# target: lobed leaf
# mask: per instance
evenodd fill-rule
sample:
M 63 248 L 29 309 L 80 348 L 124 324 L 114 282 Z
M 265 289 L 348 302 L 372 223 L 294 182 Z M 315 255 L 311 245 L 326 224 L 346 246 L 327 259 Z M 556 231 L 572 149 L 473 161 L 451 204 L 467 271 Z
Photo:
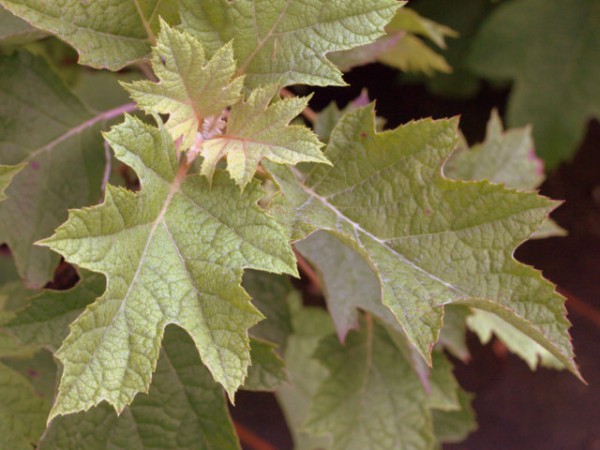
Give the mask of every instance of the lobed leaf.
M 80 411 L 106 400 L 121 412 L 139 391 L 146 392 L 157 360 L 164 327 L 171 323 L 179 325 L 190 333 L 204 362 L 218 382 L 224 386 L 230 397 L 243 382 L 250 362 L 248 331 L 262 316 L 250 303 L 248 296 L 240 285 L 243 268 L 295 274 L 294 255 L 280 227 L 255 204 L 262 193 L 257 183 L 251 183 L 242 195 L 221 171 L 216 175 L 211 188 L 201 175 L 187 175 L 188 165 L 184 162 L 178 167 L 175 146 L 167 130 L 153 128 L 129 116 L 106 136 L 118 159 L 132 167 L 141 179 L 142 191 L 135 193 L 111 186 L 107 187 L 104 204 L 92 208 L 71 211 L 69 220 L 58 229 L 55 235 L 41 243 L 61 253 L 68 261 L 86 269 L 102 273 L 107 277 L 107 291 L 72 324 L 70 333 L 56 355 L 64 365 L 58 396 L 50 417 Z
M 430 350 L 437 341 L 442 324 L 443 306 L 450 303 L 461 303 L 493 312 L 508 321 L 542 345 L 576 374 L 563 299 L 537 271 L 514 260 L 513 250 L 540 225 L 554 205 L 551 201 L 532 193 L 519 192 L 485 182 L 462 182 L 449 180 L 442 175 L 442 163 L 456 145 L 456 125 L 454 121 L 418 121 L 378 135 L 374 129 L 373 106 L 351 112 L 343 117 L 334 131 L 325 155 L 334 163 L 333 168 L 314 167 L 307 175 L 281 170 L 275 174 L 285 196 L 278 207 L 281 221 L 288 229 L 293 239 L 298 240 L 319 229 L 326 229 L 363 256 L 377 275 L 382 294 L 382 302 L 392 311 L 408 337 L 425 359 L 430 362 Z
M 233 51 L 239 67 L 238 73 L 246 75 L 245 84 L 249 89 L 276 83 L 280 87 L 295 84 L 324 85 L 344 85 L 341 73 L 326 57 L 327 53 L 359 46 L 371 42 L 383 34 L 385 27 L 401 3 L 395 0 L 382 0 L 375 2 L 363 0 L 333 0 L 326 2 L 311 0 L 262 0 L 246 1 L 209 0 L 200 2 L 193 0 L 181 0 L 181 20 L 184 29 L 195 34 L 211 55 L 229 42 L 233 42 Z
M 330 163 L 320 152 L 321 144 L 315 134 L 305 126 L 288 124 L 307 107 L 308 98 L 286 98 L 269 105 L 277 90 L 274 86 L 253 90 L 247 100 L 235 104 L 231 109 L 224 135 L 218 135 L 204 143 L 202 152 L 203 158 L 201 173 L 211 179 L 220 159 L 226 157 L 228 170 L 238 185 L 243 188 L 250 182 L 263 158 L 277 163 L 294 165 L 300 162 L 311 162 Z
M 209 118 L 220 114 L 224 108 L 230 106 L 239 99 L 243 81 L 241 77 L 233 78 L 236 69 L 232 47 L 229 43 L 218 50 L 207 61 L 202 43 L 190 34 L 173 29 L 163 22 L 157 44 L 153 49 L 152 56 L 153 69 L 159 79 L 158 83 L 146 80 L 123 84 L 141 109 L 149 113 L 158 114 L 170 114 L 166 126 L 175 141 L 183 136 L 182 149 L 187 150 L 196 141 L 198 133 L 203 132 L 202 125 L 216 125 L 208 122 Z

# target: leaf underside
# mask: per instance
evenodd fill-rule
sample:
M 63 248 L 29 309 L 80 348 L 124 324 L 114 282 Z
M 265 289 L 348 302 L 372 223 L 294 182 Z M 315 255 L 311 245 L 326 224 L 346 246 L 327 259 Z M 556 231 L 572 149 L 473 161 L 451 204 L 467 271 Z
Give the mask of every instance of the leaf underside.
M 216 174 L 211 187 L 201 175 L 187 175 L 187 165 L 178 166 L 174 144 L 167 130 L 154 128 L 128 116 L 125 122 L 106 135 L 118 159 L 129 165 L 137 172 L 143 187 L 138 194 L 108 185 L 104 203 L 96 207 L 71 211 L 68 221 L 57 230 L 56 234 L 41 243 L 61 253 L 70 262 L 105 275 L 108 281 L 106 292 L 72 324 L 70 333 L 57 353 L 64 366 L 59 392 L 51 417 L 87 409 L 105 399 L 121 412 L 137 392 L 146 392 L 157 360 L 164 327 L 173 322 L 190 333 L 204 362 L 218 382 L 224 386 L 231 398 L 245 378 L 250 359 L 247 329 L 262 318 L 240 285 L 243 268 L 296 274 L 293 254 L 279 226 L 255 204 L 262 193 L 257 183 L 251 183 L 242 195 L 222 171 Z

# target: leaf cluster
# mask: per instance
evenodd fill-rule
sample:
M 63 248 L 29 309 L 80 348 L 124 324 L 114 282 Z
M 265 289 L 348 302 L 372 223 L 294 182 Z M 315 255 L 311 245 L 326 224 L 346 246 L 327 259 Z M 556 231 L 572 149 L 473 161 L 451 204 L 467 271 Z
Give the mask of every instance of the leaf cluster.
M 547 217 L 557 204 L 535 192 L 542 178 L 528 129 L 504 131 L 497 115 L 491 118 L 485 142 L 469 150 L 460 137 L 457 120 L 420 120 L 386 131 L 373 105 L 361 97 L 342 111 L 333 104 L 318 114 L 308 108 L 310 97 L 296 97 L 286 88 L 299 84 L 314 86 L 344 85 L 341 69 L 376 60 L 407 70 L 450 70 L 445 61 L 418 38 L 423 36 L 443 48 L 451 30 L 422 17 L 395 0 L 360 1 L 266 0 L 229 2 L 225 0 L 71 1 L 0 0 L 0 22 L 9 24 L 0 41 L 0 167 L 0 240 L 11 252 L 0 261 L 7 269 L 0 285 L 0 448 L 42 448 L 241 448 L 227 405 L 239 390 L 274 392 L 287 418 L 297 449 L 428 449 L 463 439 L 475 426 L 469 395 L 457 384 L 446 352 L 465 358 L 465 328 L 471 328 L 485 341 L 494 333 L 534 368 L 540 362 L 578 374 L 562 298 L 539 272 L 514 260 L 514 249 L 528 238 L 562 233 Z M 126 73 L 81 74 L 81 85 L 71 85 L 49 55 L 53 39 L 17 46 L 52 34 L 76 49 L 80 65 Z M 299 276 L 298 266 L 320 289 L 328 309 L 305 306 L 288 278 Z M 77 271 L 78 283 L 65 290 L 46 284 L 72 268 Z M 101 86 L 105 96 L 90 95 L 90 84 Z M 123 87 L 132 98 L 123 104 Z

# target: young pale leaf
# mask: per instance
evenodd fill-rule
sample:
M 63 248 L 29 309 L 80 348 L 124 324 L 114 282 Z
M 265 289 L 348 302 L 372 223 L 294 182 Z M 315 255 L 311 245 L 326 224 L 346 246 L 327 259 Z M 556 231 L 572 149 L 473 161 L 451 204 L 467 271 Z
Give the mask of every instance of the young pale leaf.
M 40 450 L 69 449 L 107 449 L 139 450 L 152 448 L 161 449 L 236 450 L 240 447 L 230 419 L 222 390 L 214 381 L 209 372 L 199 360 L 192 340 L 180 329 L 169 327 L 166 331 L 157 366 L 148 395 L 138 395 L 133 403 L 118 416 L 110 406 L 104 403 L 86 412 L 54 419 L 45 434 L 39 446 Z
M 416 12 L 408 8 L 402 8 L 396 14 L 392 20 L 386 27 L 386 35 L 370 44 L 342 52 L 337 52 L 331 55 L 330 59 L 343 71 L 348 70 L 352 67 L 378 61 L 405 71 L 422 72 L 430 75 L 435 71 L 450 72 L 451 68 L 442 56 L 438 54 L 422 41 L 418 36 L 426 37 L 441 48 L 445 48 L 445 38 L 449 36 L 455 37 L 456 33 L 446 26 L 436 23 L 421 16 Z
M 201 173 L 211 179 L 220 159 L 226 157 L 228 170 L 238 185 L 243 188 L 250 182 L 260 162 L 264 158 L 280 164 L 296 164 L 300 162 L 314 162 L 329 163 L 320 150 L 321 144 L 315 134 L 305 126 L 297 125 L 288 125 L 290 121 L 300 114 L 307 105 L 309 98 L 286 98 L 269 105 L 277 91 L 274 85 L 252 91 L 248 99 L 235 104 L 231 109 L 225 133 L 208 140 L 203 145 L 203 160 Z
M 503 183 L 512 188 L 526 190 L 534 190 L 540 186 L 544 179 L 543 162 L 536 156 L 530 127 L 509 130 L 505 132 L 500 118 L 496 110 L 494 110 L 487 125 L 486 137 L 483 143 L 476 145 L 469 150 L 465 141 L 451 156 L 444 167 L 445 174 L 450 178 L 466 180 L 487 180 L 494 183 Z M 555 222 L 548 218 L 534 234 L 531 238 L 542 238 L 565 235 L 566 231 L 560 228 Z
M 23 18 L 37 28 L 53 33 L 73 46 L 80 55 L 79 63 L 98 68 L 106 68 L 112 70 L 118 70 L 127 65 L 146 56 L 154 39 L 154 33 L 157 29 L 159 16 L 171 23 L 177 23 L 177 0 L 96 0 L 89 2 L 83 2 L 79 0 L 49 1 L 33 0 L 0 0 L 0 4 L 16 15 Z
M 496 313 L 544 346 L 576 374 L 563 299 L 537 271 L 514 260 L 513 250 L 536 229 L 555 205 L 552 201 L 532 193 L 519 192 L 485 182 L 452 181 L 442 175 L 442 164 L 456 145 L 456 122 L 425 120 L 411 123 L 391 131 L 376 133 L 374 129 L 374 110 L 372 106 L 348 113 L 342 118 L 333 133 L 325 155 L 334 163 L 333 168 L 315 166 L 306 176 L 290 170 L 279 170 L 276 179 L 284 193 L 283 200 L 276 207 L 294 239 L 298 240 L 319 229 L 329 230 L 366 259 L 374 270 L 381 286 L 383 304 L 391 309 L 409 338 L 426 360 L 430 361 L 430 350 L 437 340 L 442 323 L 443 305 L 454 302 L 463 303 Z
M 0 204 L 0 243 L 8 243 L 20 274 L 31 287 L 42 287 L 52 276 L 58 257 L 45 249 L 32 246 L 33 242 L 49 235 L 67 216 L 67 209 L 95 203 L 100 197 L 100 189 L 105 161 L 98 126 L 108 118 L 105 114 L 94 115 L 72 94 L 44 60 L 23 52 L 0 58 L 0 164 L 14 165 L 22 164 L 27 166 L 14 177 L 6 192 L 8 198 Z
M 226 43 L 233 41 L 234 54 L 239 66 L 239 73 L 246 74 L 246 86 L 252 88 L 273 83 L 283 86 L 295 84 L 324 85 L 344 85 L 341 73 L 326 57 L 327 53 L 367 44 L 383 34 L 385 26 L 390 20 L 401 3 L 395 0 L 364 1 L 348 0 L 332 0 L 325 2 L 317 0 L 264 0 L 248 1 L 206 0 L 201 2 L 194 0 L 181 0 L 181 17 L 183 28 L 196 34 L 209 53 L 213 54 Z
M 600 117 L 600 85 L 597 81 L 600 70 L 600 3 L 596 0 L 580 0 L 566 6 L 563 0 L 518 0 L 501 4 L 485 23 L 473 44 L 469 59 L 471 67 L 480 74 L 493 79 L 514 80 L 514 88 L 508 104 L 508 122 L 510 126 L 521 126 L 531 123 L 538 153 L 552 170 L 558 163 L 572 155 L 583 136 L 587 122 L 592 117 Z
M 317 435 L 330 435 L 333 440 L 332 450 L 403 449 L 432 449 L 434 444 L 432 420 L 428 406 L 428 397 L 412 367 L 383 328 L 375 323 L 370 325 L 363 323 L 360 330 L 349 333 L 345 345 L 341 345 L 336 336 L 331 336 L 321 341 L 315 355 L 322 365 L 328 369 L 329 374 L 316 391 L 311 404 L 306 430 Z
M 147 80 L 134 82 L 124 85 L 141 109 L 149 113 L 170 114 L 166 125 L 175 141 L 183 136 L 182 149 L 188 149 L 195 141 L 198 133 L 204 131 L 209 134 L 211 130 L 201 130 L 202 125 L 211 126 L 205 120 L 221 113 L 223 109 L 235 103 L 239 98 L 243 83 L 242 77 L 232 79 L 236 69 L 232 47 L 228 44 L 219 49 L 208 61 L 205 56 L 205 52 L 200 41 L 188 33 L 175 30 L 162 21 L 161 30 L 157 44 L 153 49 L 152 65 L 153 69 L 160 81 L 156 83 Z
M 18 373 L 0 362 L 0 450 L 30 450 L 45 428 L 45 421 L 49 408 L 49 402 L 37 395 L 28 380 Z
M 262 318 L 240 285 L 243 268 L 296 274 L 294 255 L 280 227 L 255 204 L 262 193 L 257 183 L 251 183 L 243 195 L 223 172 L 217 173 L 211 188 L 205 178 L 198 175 L 187 175 L 188 166 L 184 162 L 178 166 L 175 146 L 167 130 L 154 128 L 128 116 L 125 121 L 106 135 L 117 157 L 136 171 L 143 186 L 139 194 L 108 185 L 104 203 L 96 207 L 70 212 L 69 220 L 42 244 L 59 252 L 70 262 L 105 275 L 108 281 L 106 292 L 72 324 L 70 333 L 57 353 L 65 368 L 51 417 L 87 409 L 105 399 L 119 411 L 129 404 L 137 392 L 146 391 L 157 359 L 164 328 L 169 323 L 178 324 L 189 332 L 195 342 L 202 359 L 218 382 L 224 386 L 231 397 L 244 380 L 250 359 L 247 329 Z

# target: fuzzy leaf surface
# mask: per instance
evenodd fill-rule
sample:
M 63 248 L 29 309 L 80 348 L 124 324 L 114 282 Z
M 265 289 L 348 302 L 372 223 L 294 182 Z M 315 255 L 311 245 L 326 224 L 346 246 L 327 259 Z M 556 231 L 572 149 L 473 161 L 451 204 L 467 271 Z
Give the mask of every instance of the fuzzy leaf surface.
M 139 81 L 124 85 L 141 109 L 149 113 L 170 114 L 166 125 L 175 141 L 183 136 L 182 146 L 185 150 L 193 144 L 204 120 L 221 113 L 223 109 L 235 103 L 239 98 L 243 83 L 243 78 L 232 78 L 236 70 L 232 45 L 225 45 L 215 52 L 210 59 L 206 58 L 203 46 L 198 39 L 188 33 L 173 29 L 163 22 L 156 47 L 153 47 L 152 66 L 159 80 L 157 83 L 147 80 Z
M 432 419 L 428 407 L 428 398 L 410 364 L 396 346 L 383 327 L 376 324 L 369 328 L 363 322 L 360 330 L 349 333 L 345 345 L 340 344 L 336 336 L 331 336 L 321 341 L 314 355 L 329 373 L 316 392 L 311 405 L 306 426 L 308 431 L 317 435 L 330 435 L 333 441 L 332 450 L 375 449 L 432 449 L 434 444 Z
M 562 0 L 518 0 L 500 5 L 485 23 L 473 44 L 469 60 L 471 67 L 480 74 L 488 78 L 515 81 L 508 107 L 508 125 L 521 126 L 531 123 L 537 151 L 551 170 L 573 153 L 583 137 L 588 120 L 592 117 L 600 117 L 600 85 L 597 81 L 600 76 L 600 2 L 596 0 L 582 0 L 566 6 Z
M 321 144 L 315 134 L 303 125 L 289 125 L 290 121 L 300 114 L 308 104 L 308 98 L 284 98 L 269 105 L 277 90 L 272 86 L 254 90 L 247 99 L 232 106 L 224 133 L 204 142 L 202 154 L 204 158 L 201 173 L 211 178 L 220 159 L 226 157 L 228 170 L 235 182 L 243 188 L 250 182 L 263 158 L 277 163 L 294 165 L 300 162 L 312 162 L 329 163 L 320 150 Z
M 86 412 L 53 419 L 40 445 L 39 449 L 107 449 L 138 450 L 151 448 L 164 449 L 191 449 L 206 450 L 213 449 L 236 450 L 240 448 L 229 416 L 223 391 L 213 380 L 210 373 L 198 358 L 194 343 L 183 330 L 169 326 L 166 332 L 157 366 L 148 395 L 141 394 L 118 416 L 110 406 L 104 403 Z
M 59 258 L 46 249 L 32 246 L 34 242 L 51 234 L 56 227 L 67 218 L 67 209 L 96 203 L 100 197 L 100 188 L 105 161 L 99 129 L 104 119 L 101 115 L 94 116 L 70 91 L 44 60 L 26 53 L 16 53 L 11 56 L 0 57 L 0 164 L 11 165 L 27 165 L 15 177 L 5 193 L 8 198 L 0 204 L 0 242 L 8 244 L 14 257 L 19 273 L 31 287 L 41 287 L 50 279 Z
M 442 325 L 443 305 L 454 302 L 466 304 L 498 314 L 544 346 L 576 374 L 563 299 L 537 271 L 516 261 L 512 256 L 514 249 L 540 225 L 555 204 L 533 193 L 519 192 L 485 182 L 452 181 L 442 175 L 442 164 L 456 145 L 456 122 L 421 120 L 384 133 L 376 133 L 374 127 L 374 110 L 371 106 L 348 113 L 343 117 L 334 131 L 325 155 L 334 164 L 332 168 L 315 167 L 306 175 L 290 170 L 281 170 L 276 178 L 285 195 L 278 207 L 281 222 L 288 228 L 292 238 L 298 240 L 319 229 L 327 229 L 364 257 L 377 275 L 382 293 L 382 301 L 395 315 L 407 336 L 428 362 Z
M 530 127 L 512 129 L 505 131 L 498 113 L 494 110 L 488 122 L 485 141 L 468 149 L 466 145 L 461 145 L 451 156 L 444 168 L 445 174 L 450 178 L 466 180 L 487 180 L 494 183 L 503 183 L 508 187 L 524 190 L 534 190 L 540 186 L 544 179 L 544 171 L 543 162 L 536 156 Z M 561 229 L 555 222 L 548 218 L 534 234 L 532 238 L 542 238 L 565 235 L 566 231 Z
M 382 0 L 375 2 L 364 0 L 333 0 L 326 2 L 311 0 L 267 0 L 245 1 L 209 0 L 200 2 L 193 0 L 181 0 L 181 14 L 182 26 L 187 30 L 196 34 L 210 55 L 232 40 L 234 53 L 239 67 L 239 73 L 246 74 L 246 87 L 253 88 L 274 83 L 283 86 L 297 84 L 320 85 L 344 85 L 341 73 L 326 57 L 327 53 L 359 46 L 373 41 L 384 33 L 384 28 L 401 4 L 395 0 Z
M 56 234 L 41 243 L 61 253 L 67 260 L 83 268 L 104 274 L 107 278 L 107 290 L 101 298 L 90 306 L 71 326 L 71 332 L 56 354 L 65 367 L 52 416 L 85 410 L 105 399 L 120 412 L 138 391 L 146 392 L 157 360 L 164 327 L 171 323 L 179 325 L 190 333 L 206 366 L 231 397 L 244 380 L 250 360 L 247 330 L 262 317 L 240 285 L 243 268 L 296 274 L 293 253 L 279 225 L 256 205 L 262 191 L 255 182 L 243 194 L 219 171 L 210 187 L 205 177 L 187 174 L 188 165 L 178 166 L 174 143 L 165 127 L 157 129 L 127 115 L 126 121 L 106 135 L 118 159 L 133 168 L 141 180 L 142 190 L 137 194 L 108 185 L 103 204 L 93 208 L 71 211 L 68 221 L 57 230 Z
M 177 23 L 177 0 L 96 0 L 89 2 L 83 2 L 79 0 L 48 1 L 40 0 L 0 0 L 1 4 L 14 14 L 24 19 L 37 28 L 54 34 L 74 47 L 79 52 L 79 62 L 99 69 L 119 70 L 125 66 L 148 55 L 158 24 L 159 16 L 171 23 Z

